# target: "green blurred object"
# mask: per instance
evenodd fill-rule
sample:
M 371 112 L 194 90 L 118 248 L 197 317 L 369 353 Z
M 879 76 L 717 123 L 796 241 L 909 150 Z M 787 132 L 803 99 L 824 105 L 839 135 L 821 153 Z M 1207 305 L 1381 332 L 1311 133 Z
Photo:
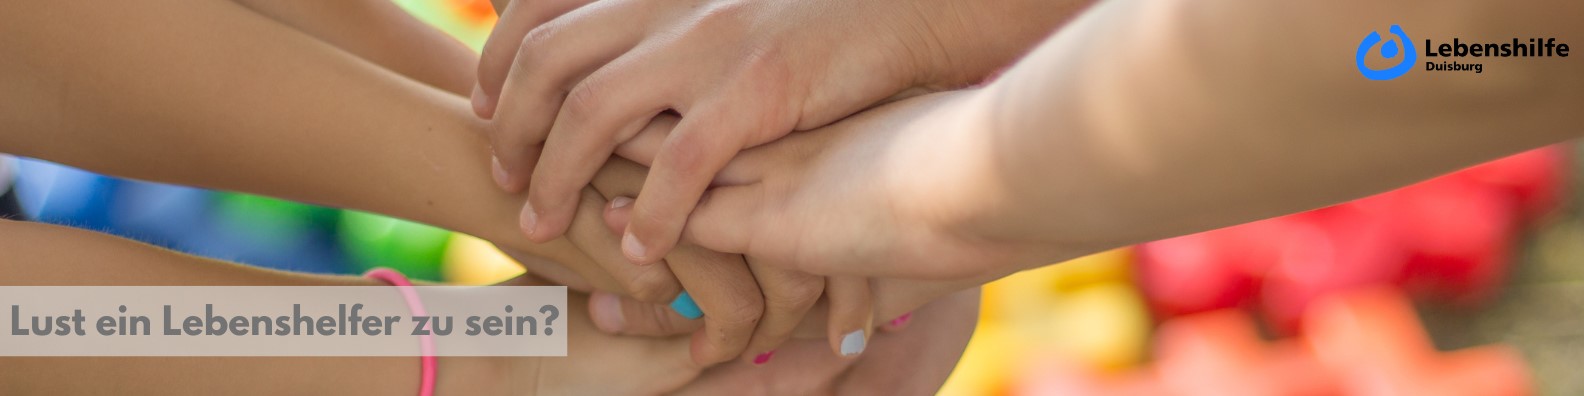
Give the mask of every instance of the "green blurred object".
M 328 228 L 335 223 L 336 210 L 302 203 L 246 194 L 230 193 L 220 193 L 217 199 L 215 213 L 224 224 L 233 225 L 232 229 L 242 232 L 270 246 L 281 246 L 302 237 L 310 230 L 317 228 Z
M 341 213 L 339 237 L 345 250 L 361 271 L 379 267 L 388 267 L 399 271 L 411 278 L 432 281 L 441 281 L 441 262 L 452 233 L 446 230 L 418 223 L 361 212 L 348 210 Z

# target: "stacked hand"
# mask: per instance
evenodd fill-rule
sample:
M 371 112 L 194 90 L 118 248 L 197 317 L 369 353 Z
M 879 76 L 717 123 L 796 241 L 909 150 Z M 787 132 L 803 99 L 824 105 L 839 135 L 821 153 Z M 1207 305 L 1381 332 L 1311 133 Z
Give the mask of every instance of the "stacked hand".
M 975 84 L 1028 49 L 1074 11 L 1072 5 L 1028 0 L 986 4 L 956 0 L 813 1 L 791 2 L 736 0 L 606 0 L 579 6 L 574 1 L 516 2 L 508 6 L 484 50 L 474 100 L 475 112 L 494 121 L 493 139 L 497 182 L 509 192 L 527 188 L 530 196 L 521 216 L 524 230 L 535 241 L 549 241 L 566 231 L 578 206 L 578 193 L 617 147 L 633 138 L 657 114 L 670 111 L 683 116 L 675 132 L 667 136 L 655 155 L 644 193 L 636 199 L 634 221 L 623 235 L 622 249 L 634 263 L 653 263 L 674 248 L 687 217 L 717 171 L 740 150 L 775 140 L 791 132 L 822 126 L 889 98 Z
M 883 174 L 887 156 L 865 152 L 893 135 L 858 131 L 912 118 L 935 100 L 887 111 L 892 116 L 869 116 L 817 130 L 874 104 L 980 82 L 1037 42 L 1080 5 L 1023 0 L 986 5 L 958 0 L 888 0 L 877 2 L 780 2 L 737 0 L 560 0 L 512 3 L 506 7 L 483 53 L 472 104 L 477 115 L 491 120 L 495 182 L 509 192 L 528 191 L 519 224 L 531 241 L 548 242 L 566 234 L 588 257 L 558 266 L 526 260 L 532 269 L 572 285 L 591 285 L 599 291 L 591 300 L 594 323 L 608 332 L 636 335 L 694 333 L 691 351 L 696 363 L 712 364 L 738 357 L 761 364 L 791 337 L 821 328 L 832 352 L 849 357 L 865 351 L 873 330 L 940 296 L 982 283 L 985 276 L 933 282 L 811 275 L 808 269 L 870 265 L 870 259 L 906 259 L 913 263 L 968 260 L 992 250 L 951 243 L 906 254 L 856 251 L 841 262 L 809 264 L 872 237 L 889 243 L 906 238 L 916 247 L 958 241 L 927 226 L 931 218 L 899 218 L 884 184 L 864 178 Z M 860 218 L 872 228 L 798 229 L 823 235 L 774 235 L 776 222 L 805 226 L 836 219 Z M 677 304 L 696 302 L 704 317 L 702 325 L 665 306 L 678 291 Z M 652 168 L 623 163 L 624 172 L 609 172 L 612 153 Z M 789 236 L 802 239 L 764 243 L 762 239 Z M 833 199 L 857 199 L 827 208 Z M 714 197 L 698 205 L 712 186 Z M 794 130 L 811 131 L 786 138 Z

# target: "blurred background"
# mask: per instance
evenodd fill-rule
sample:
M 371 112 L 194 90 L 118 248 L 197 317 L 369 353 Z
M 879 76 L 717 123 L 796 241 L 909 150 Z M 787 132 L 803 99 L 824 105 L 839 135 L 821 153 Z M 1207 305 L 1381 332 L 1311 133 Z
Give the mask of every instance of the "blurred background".
M 1584 394 L 1584 318 L 1584 228 L 1572 187 L 1579 185 L 1578 145 L 1569 144 L 1532 151 L 1361 200 L 1299 214 L 1135 246 L 1014 275 L 985 287 L 980 326 L 942 395 L 1164 394 L 1181 395 L 1418 395 Z M 521 273 L 520 267 L 481 240 L 420 224 L 374 215 L 254 196 L 112 178 L 42 161 L 0 157 L 0 213 L 111 233 L 186 252 L 253 265 L 303 272 L 354 274 L 375 266 L 392 266 L 417 279 L 486 285 Z M 495 15 L 485 0 L 393 0 L 420 18 L 478 49 L 494 23 Z

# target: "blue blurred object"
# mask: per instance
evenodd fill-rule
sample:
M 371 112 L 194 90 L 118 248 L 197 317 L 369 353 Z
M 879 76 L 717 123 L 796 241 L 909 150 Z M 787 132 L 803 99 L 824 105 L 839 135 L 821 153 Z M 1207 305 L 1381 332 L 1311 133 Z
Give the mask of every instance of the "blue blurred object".
M 196 234 L 208 233 L 209 213 L 213 204 L 213 192 L 194 188 L 137 181 L 124 181 L 111 205 L 111 222 L 114 229 L 135 239 L 178 250 L 186 250 L 181 242 L 193 238 Z
M 0 154 L 0 194 L 4 194 L 9 192 L 11 184 L 14 179 L 14 166 L 15 159 L 9 155 Z
M 85 171 L 39 160 L 21 159 L 17 161 L 15 190 L 20 207 L 28 218 L 43 222 L 68 225 L 103 231 L 111 231 L 110 204 L 120 181 Z
M 321 273 L 347 273 L 354 270 L 342 253 L 334 234 L 335 210 L 268 198 L 240 194 L 220 193 L 194 188 L 112 178 L 44 161 L 18 159 L 16 169 L 15 195 L 23 215 L 29 219 L 110 233 L 193 254 L 246 264 L 300 272 Z
M 0 219 L 25 219 L 12 188 L 14 177 L 14 158 L 0 154 Z

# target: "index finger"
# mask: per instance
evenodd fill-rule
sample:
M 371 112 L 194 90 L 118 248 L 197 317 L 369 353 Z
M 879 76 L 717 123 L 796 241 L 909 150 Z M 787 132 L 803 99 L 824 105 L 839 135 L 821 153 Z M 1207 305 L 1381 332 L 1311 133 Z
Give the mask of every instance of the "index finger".
M 481 52 L 477 75 L 478 83 L 472 95 L 474 111 L 479 117 L 488 119 L 493 117 L 501 90 L 524 37 L 533 29 L 559 16 L 592 2 L 593 0 L 521 0 L 510 2 L 503 10 L 499 10 L 499 17 Z

